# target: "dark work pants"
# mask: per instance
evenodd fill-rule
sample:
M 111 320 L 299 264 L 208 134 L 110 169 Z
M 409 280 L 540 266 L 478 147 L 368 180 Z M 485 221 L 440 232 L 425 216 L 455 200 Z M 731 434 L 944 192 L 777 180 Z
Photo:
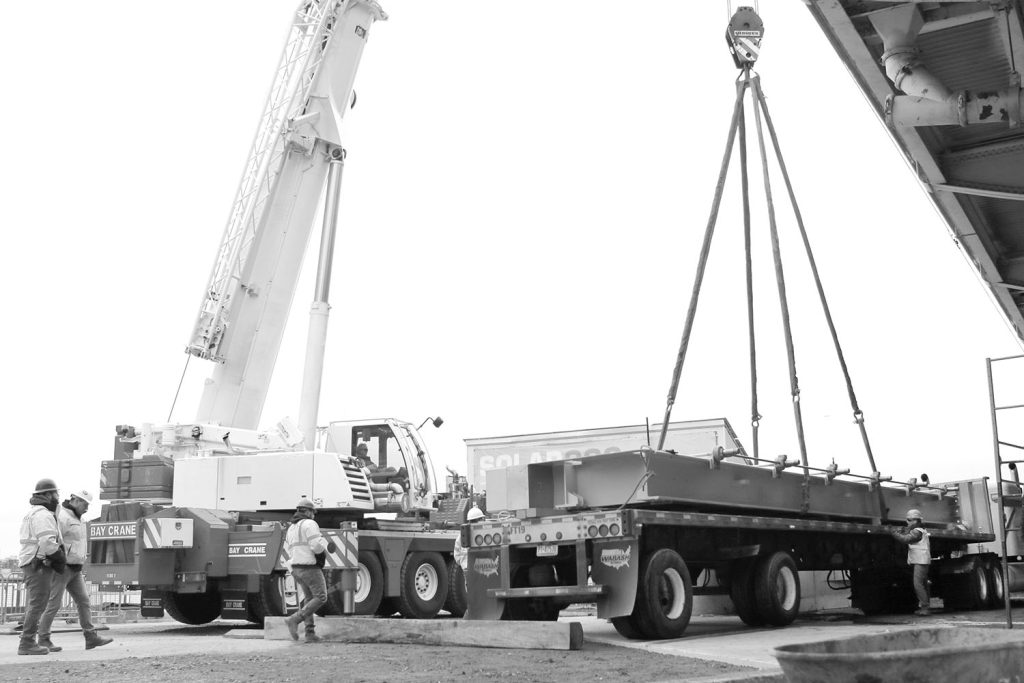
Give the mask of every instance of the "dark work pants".
M 32 562 L 21 567 L 27 592 L 27 603 L 21 638 L 26 641 L 35 641 L 40 621 L 50 596 L 51 586 L 55 573 L 51 568 L 41 565 L 34 567 Z
M 327 602 L 326 581 L 323 571 L 318 567 L 292 566 L 292 574 L 303 595 L 302 607 L 298 613 L 304 622 L 308 633 L 314 630 L 314 613 Z

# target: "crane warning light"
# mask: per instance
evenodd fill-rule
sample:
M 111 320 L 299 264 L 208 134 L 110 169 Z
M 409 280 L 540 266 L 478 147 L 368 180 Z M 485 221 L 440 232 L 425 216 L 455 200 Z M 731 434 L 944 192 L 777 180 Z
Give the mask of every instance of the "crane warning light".
M 737 68 L 742 69 L 754 63 L 759 55 L 760 43 L 764 33 L 763 23 L 758 14 L 750 7 L 740 7 L 733 15 L 727 27 L 726 34 L 726 41 Z

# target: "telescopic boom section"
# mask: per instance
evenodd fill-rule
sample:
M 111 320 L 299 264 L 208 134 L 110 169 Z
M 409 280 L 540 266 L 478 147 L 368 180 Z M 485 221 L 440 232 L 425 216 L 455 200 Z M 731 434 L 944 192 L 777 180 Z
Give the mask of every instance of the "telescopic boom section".
M 197 421 L 257 429 L 317 209 L 324 190 L 331 151 L 341 145 L 340 126 L 349 103 L 358 66 L 372 22 L 388 18 L 375 0 L 304 0 L 298 7 L 252 147 L 202 301 L 187 353 L 218 363 L 204 389 Z

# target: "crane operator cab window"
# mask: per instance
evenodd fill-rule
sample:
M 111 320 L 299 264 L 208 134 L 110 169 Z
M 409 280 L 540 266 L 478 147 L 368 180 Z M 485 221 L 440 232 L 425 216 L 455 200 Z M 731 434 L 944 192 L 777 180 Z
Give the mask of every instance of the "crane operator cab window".
M 390 426 L 386 424 L 361 426 L 352 430 L 351 452 L 357 459 L 361 467 L 367 470 L 371 480 L 380 482 L 407 479 L 407 469 L 401 446 Z

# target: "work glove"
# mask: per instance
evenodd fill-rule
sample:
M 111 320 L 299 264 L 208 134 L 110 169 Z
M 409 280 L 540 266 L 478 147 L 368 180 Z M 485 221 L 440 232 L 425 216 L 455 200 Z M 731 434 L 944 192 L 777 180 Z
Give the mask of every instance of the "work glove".
M 337 547 L 334 541 L 328 541 L 326 548 L 327 552 L 332 554 L 336 552 L 337 551 Z
M 327 554 L 325 551 L 320 553 L 315 553 L 315 563 L 318 568 L 324 568 L 326 563 L 326 558 Z
M 66 554 L 63 548 L 59 547 L 56 551 L 46 556 L 46 560 L 54 571 L 62 575 L 66 566 Z

